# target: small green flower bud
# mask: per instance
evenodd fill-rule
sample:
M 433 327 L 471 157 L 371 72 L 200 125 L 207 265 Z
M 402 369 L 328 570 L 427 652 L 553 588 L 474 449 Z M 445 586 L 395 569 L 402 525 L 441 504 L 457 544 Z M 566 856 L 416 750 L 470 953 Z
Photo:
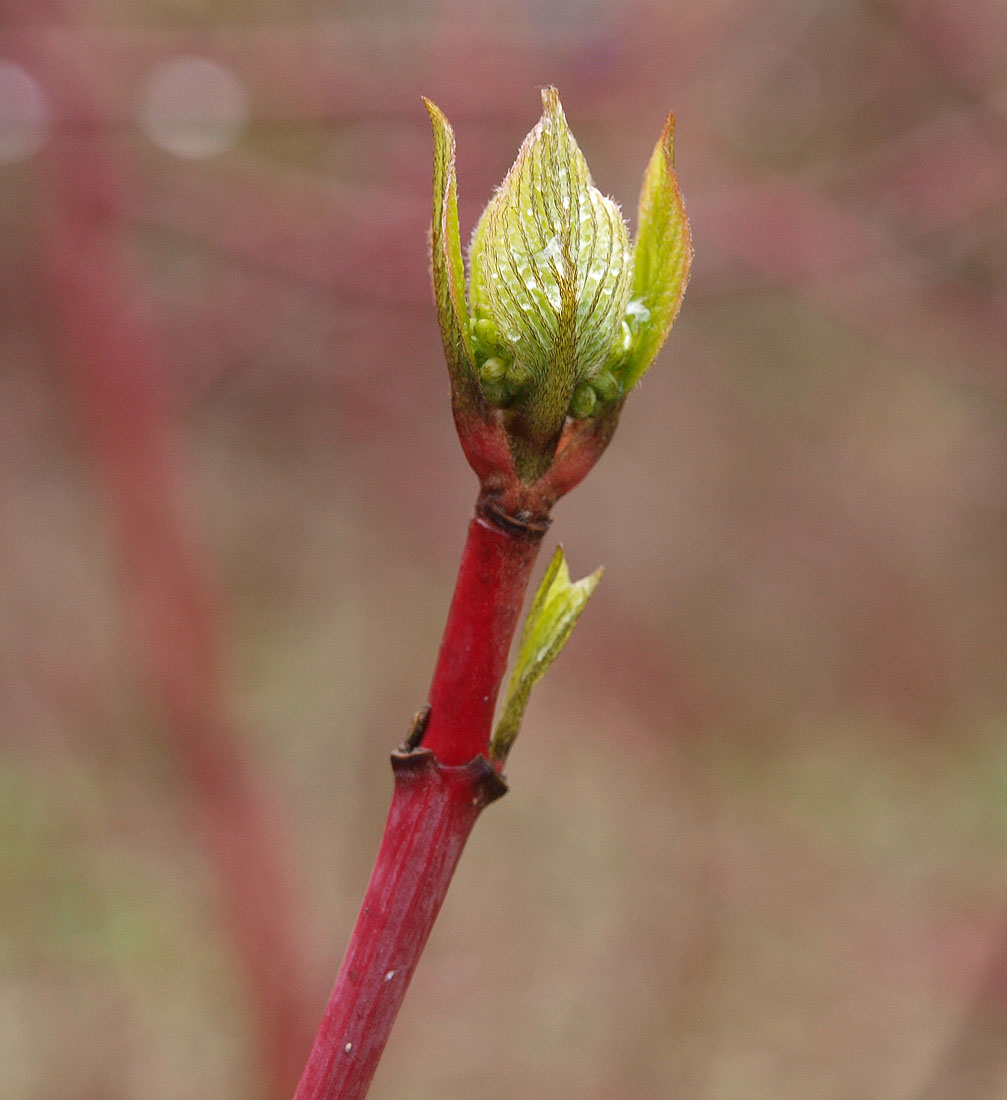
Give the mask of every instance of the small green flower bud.
M 507 369 L 507 381 L 509 385 L 515 388 L 520 388 L 526 385 L 530 380 L 531 376 L 527 369 L 518 361 L 514 360 Z
M 607 404 L 615 400 L 620 395 L 620 389 L 618 381 L 610 371 L 604 370 L 594 377 L 591 381 L 591 385 L 599 400 Z
M 498 342 L 498 334 L 496 326 L 492 321 L 486 318 L 480 318 L 474 322 L 473 329 L 475 337 L 487 348 L 492 348 L 496 346 Z
M 490 357 L 483 362 L 479 369 L 480 380 L 484 383 L 494 383 L 503 381 L 508 375 L 508 365 L 506 361 L 499 357 Z
M 483 394 L 487 402 L 492 405 L 502 405 L 506 403 L 511 395 L 504 381 L 488 381 L 482 383 L 482 388 Z
M 592 415 L 595 410 L 597 402 L 597 394 L 591 384 L 585 382 L 577 385 L 572 396 L 570 406 L 570 415 L 577 419 L 584 419 Z

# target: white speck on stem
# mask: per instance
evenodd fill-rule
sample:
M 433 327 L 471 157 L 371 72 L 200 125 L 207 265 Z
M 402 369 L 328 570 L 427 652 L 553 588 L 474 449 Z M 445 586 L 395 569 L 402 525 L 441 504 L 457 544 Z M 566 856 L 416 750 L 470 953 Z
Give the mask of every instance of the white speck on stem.
M 344 1047 L 344 1052 L 348 1054 L 352 1051 L 353 1046 L 352 1042 L 347 1042 Z
M 396 973 L 396 970 L 390 970 L 385 973 L 384 980 L 387 982 L 393 979 Z

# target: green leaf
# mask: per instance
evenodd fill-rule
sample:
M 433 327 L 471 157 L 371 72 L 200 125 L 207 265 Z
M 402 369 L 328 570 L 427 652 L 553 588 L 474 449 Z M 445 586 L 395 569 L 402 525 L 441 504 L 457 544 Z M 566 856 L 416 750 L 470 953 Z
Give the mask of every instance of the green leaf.
M 569 570 L 561 545 L 552 558 L 526 618 L 515 665 L 510 678 L 507 694 L 490 746 L 490 759 L 502 765 L 518 733 L 532 687 L 540 680 L 565 645 L 580 615 L 601 578 L 602 569 L 572 584 Z
M 674 116 L 669 114 L 663 131 L 655 147 L 644 177 L 639 204 L 637 240 L 634 247 L 632 297 L 629 312 L 638 327 L 631 349 L 621 368 L 624 391 L 628 391 L 648 369 L 665 341 L 679 310 L 688 280 L 692 259 L 691 232 L 674 169 Z
M 505 349 L 531 378 L 514 426 L 551 461 L 553 447 L 567 415 L 575 387 L 600 372 L 620 334 L 632 278 L 628 232 L 618 207 L 593 186 L 587 164 L 567 124 L 556 89 L 547 88 L 542 91 L 543 115 L 521 146 L 516 161 L 479 220 L 470 252 L 470 303 L 474 317 L 493 321 Z
M 436 105 L 424 98 L 433 128 L 434 144 L 433 212 L 430 237 L 432 272 L 435 298 L 444 349 L 456 396 L 469 395 L 473 392 L 473 358 L 465 297 L 465 281 L 458 220 L 454 133 L 447 119 Z

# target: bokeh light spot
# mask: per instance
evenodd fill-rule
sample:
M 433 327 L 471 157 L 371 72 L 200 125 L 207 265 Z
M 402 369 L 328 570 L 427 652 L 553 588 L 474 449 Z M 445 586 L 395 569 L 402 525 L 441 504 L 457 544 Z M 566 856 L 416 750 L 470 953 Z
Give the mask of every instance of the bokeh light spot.
M 200 57 L 175 57 L 153 71 L 146 80 L 141 108 L 140 124 L 150 139 L 161 148 L 180 157 L 202 159 L 219 155 L 235 145 L 240 137 L 247 119 L 247 100 L 243 86 L 232 72 L 217 62 Z
M 47 99 L 39 82 L 18 65 L 3 60 L 0 64 L 0 163 L 13 163 L 29 158 L 44 144 L 50 131 L 51 113 Z

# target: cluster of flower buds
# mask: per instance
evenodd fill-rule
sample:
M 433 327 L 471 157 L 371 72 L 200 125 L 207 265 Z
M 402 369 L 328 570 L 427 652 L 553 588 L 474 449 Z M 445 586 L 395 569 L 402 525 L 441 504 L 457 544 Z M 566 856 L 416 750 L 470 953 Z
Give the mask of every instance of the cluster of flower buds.
M 649 319 L 649 311 L 640 299 L 628 302 L 617 338 L 610 350 L 606 360 L 596 372 L 577 381 L 570 399 L 568 415 L 576 420 L 603 414 L 622 397 L 624 392 L 622 377 L 641 323 Z M 507 408 L 524 395 L 532 379 L 531 373 L 500 338 L 495 322 L 488 317 L 470 318 L 471 339 L 475 362 L 484 398 L 490 405 Z
M 434 214 L 431 238 L 434 288 L 445 351 L 451 375 L 455 416 L 463 439 L 492 431 L 503 433 L 516 476 L 530 485 L 547 472 L 578 422 L 610 422 L 597 436 L 608 441 L 626 395 L 647 370 L 667 336 L 680 305 L 692 259 L 690 233 L 673 166 L 673 120 L 670 115 L 646 172 L 641 195 L 636 243 L 632 245 L 619 207 L 595 188 L 583 155 L 570 131 L 555 88 L 543 89 L 543 115 L 521 146 L 516 161 L 478 220 L 469 252 L 467 279 L 459 241 L 453 133 L 444 115 L 428 101 L 435 137 Z M 482 475 L 486 448 L 466 445 L 470 460 Z

